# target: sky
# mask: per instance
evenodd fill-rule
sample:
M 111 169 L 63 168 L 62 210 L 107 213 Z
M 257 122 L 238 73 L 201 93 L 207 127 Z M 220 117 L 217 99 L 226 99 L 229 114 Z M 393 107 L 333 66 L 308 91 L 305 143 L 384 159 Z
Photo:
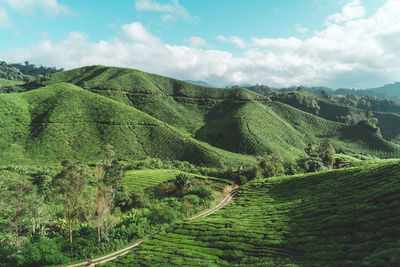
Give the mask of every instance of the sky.
M 8 62 L 21 62 L 28 61 L 35 64 L 68 69 L 97 64 L 133 68 L 185 80 L 203 81 L 216 86 L 225 86 L 241 84 L 263 84 L 276 87 L 302 86 L 325 86 L 333 88 L 370 88 L 400 81 L 400 0 L 193 0 L 0 0 L 0 60 Z

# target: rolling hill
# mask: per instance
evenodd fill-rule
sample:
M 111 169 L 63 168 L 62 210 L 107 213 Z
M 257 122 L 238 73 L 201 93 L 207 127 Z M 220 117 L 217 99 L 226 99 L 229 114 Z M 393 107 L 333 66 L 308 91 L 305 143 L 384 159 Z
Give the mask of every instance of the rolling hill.
M 326 98 L 318 96 L 308 92 L 302 91 L 296 91 L 273 95 L 272 100 L 278 101 L 292 106 L 303 111 L 312 113 L 324 119 L 336 122 L 345 122 L 349 118 L 353 124 L 365 119 L 366 115 L 366 111 L 357 108 L 341 105 L 333 102 Z M 380 129 L 383 138 L 389 141 L 396 140 L 400 137 L 400 115 L 392 112 L 372 112 L 373 116 L 378 119 L 377 125 Z
M 243 186 L 234 202 L 211 217 L 195 221 L 186 221 L 173 226 L 158 234 L 127 255 L 105 265 L 108 266 L 154 266 L 158 265 L 169 266 L 281 266 L 286 264 L 292 266 L 387 266 L 391 264 L 395 267 L 400 253 L 400 229 L 398 225 L 400 212 L 397 207 L 400 200 L 400 167 L 398 160 L 372 163 L 364 166 L 312 174 L 282 177 L 253 181 Z
M 0 94 L 0 131 L 2 137 L 0 141 L 1 152 L 0 159 L 1 164 L 56 163 L 66 158 L 86 162 L 100 159 L 102 155 L 102 149 L 108 144 L 112 145 L 122 159 L 135 159 L 149 157 L 184 160 L 200 164 L 216 165 L 226 160 L 230 162 L 238 161 L 244 163 L 253 161 L 250 157 L 235 154 L 220 150 L 186 136 L 168 125 L 132 107 L 92 93 L 71 84 L 59 83 L 23 93 L 15 94 Z
M 68 71 L 56 73 L 46 80 L 43 84 L 52 84 L 58 82 L 65 82 L 72 83 L 87 90 L 113 99 L 117 101 L 134 107 L 175 128 L 189 136 L 225 150 L 236 153 L 254 155 L 263 155 L 276 152 L 288 159 L 292 159 L 302 155 L 307 143 L 318 144 L 325 138 L 332 139 L 336 149 L 351 154 L 374 154 L 381 157 L 387 157 L 397 154 L 398 147 L 376 135 L 374 131 L 361 126 L 351 126 L 343 124 L 340 118 L 348 114 L 362 114 L 363 111 L 338 105 L 334 105 L 309 93 L 304 98 L 315 97 L 320 110 L 320 114 L 314 114 L 312 106 L 308 108 L 280 98 L 270 98 L 243 88 L 213 88 L 201 86 L 157 75 L 130 69 L 99 66 L 91 66 Z M 397 134 L 394 128 L 380 119 L 383 137 L 388 139 Z M 360 131 L 364 134 L 352 135 Z M 283 106 L 279 102 L 289 104 Z M 387 116 L 380 112 L 379 116 Z
M 303 98 L 315 97 L 319 111 L 317 115 L 313 110 L 314 106 L 305 106 L 290 102 L 291 93 L 285 94 L 286 98 L 276 96 L 271 99 L 243 88 L 210 88 L 136 70 L 101 66 L 91 66 L 57 73 L 38 81 L 23 85 L 28 91 L 16 94 L 0 94 L 0 107 L 3 111 L 0 127 L 2 135 L 0 163 L 5 164 L 40 163 L 55 163 L 67 158 L 83 162 L 96 161 L 102 157 L 102 150 L 107 143 L 112 144 L 121 158 L 129 160 L 156 157 L 163 159 L 183 160 L 202 165 L 219 166 L 223 163 L 247 166 L 255 161 L 255 157 L 275 153 L 280 154 L 286 162 L 302 156 L 308 144 L 318 144 L 328 137 L 337 151 L 350 155 L 363 154 L 387 158 L 399 153 L 399 147 L 383 138 L 392 139 L 398 135 L 397 124 L 390 123 L 394 117 L 400 121 L 400 115 L 378 113 L 383 139 L 375 129 L 359 125 L 348 125 L 340 122 L 340 117 L 350 112 L 359 113 L 363 111 L 332 104 L 310 94 Z

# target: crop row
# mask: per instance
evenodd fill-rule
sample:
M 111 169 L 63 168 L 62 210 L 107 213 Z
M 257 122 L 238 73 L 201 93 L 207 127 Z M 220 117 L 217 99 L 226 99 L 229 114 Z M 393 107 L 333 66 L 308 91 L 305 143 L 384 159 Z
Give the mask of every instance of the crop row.
M 396 207 L 400 205 L 400 161 L 384 161 L 370 164 L 367 168 L 361 167 L 311 174 L 252 181 L 243 187 L 234 203 L 210 217 L 196 221 L 180 223 L 159 234 L 132 253 L 116 261 L 111 265 L 126 264 L 149 266 L 155 264 L 154 259 L 165 265 L 175 265 L 178 261 L 189 265 L 196 263 L 201 266 L 216 264 L 218 265 L 279 264 L 287 263 L 308 266 L 324 265 L 329 266 L 355 266 L 364 265 L 385 266 L 400 252 L 400 224 L 400 210 Z

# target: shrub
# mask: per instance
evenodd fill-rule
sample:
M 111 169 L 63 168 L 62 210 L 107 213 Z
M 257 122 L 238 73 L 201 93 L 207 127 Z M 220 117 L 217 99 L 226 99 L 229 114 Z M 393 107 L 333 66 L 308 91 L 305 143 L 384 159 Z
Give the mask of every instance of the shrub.
M 190 183 L 190 176 L 188 174 L 184 173 L 181 172 L 181 173 L 176 174 L 174 182 L 175 185 L 177 190 L 181 192 L 183 192 L 184 188 Z
M 71 260 L 65 255 L 61 251 L 60 242 L 55 239 L 49 239 L 41 237 L 33 237 L 23 250 L 23 254 L 18 255 L 17 258 L 18 265 L 29 265 L 40 266 L 65 263 Z
M 246 183 L 247 181 L 247 180 L 246 176 L 242 175 L 239 175 L 235 180 L 235 181 L 238 185 L 242 185 Z
M 190 189 L 189 193 L 187 194 L 196 195 L 202 199 L 211 200 L 212 200 L 215 198 L 213 190 L 210 187 L 206 186 L 200 186 Z
M 176 211 L 170 207 L 167 206 L 162 204 L 158 204 L 153 206 L 149 209 L 149 214 L 148 212 L 147 217 L 151 225 L 171 224 L 176 220 L 177 216 Z

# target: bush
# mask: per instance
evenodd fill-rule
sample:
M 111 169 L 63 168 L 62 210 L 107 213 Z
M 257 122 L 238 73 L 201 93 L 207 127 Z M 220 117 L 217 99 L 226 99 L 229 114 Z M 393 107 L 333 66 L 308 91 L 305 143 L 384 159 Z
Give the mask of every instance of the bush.
M 227 261 L 240 261 L 244 256 L 243 252 L 239 250 L 225 250 L 223 254 L 222 258 Z
M 213 190 L 207 186 L 200 186 L 190 189 L 189 193 L 187 194 L 196 195 L 202 199 L 209 200 L 214 200 L 215 198 Z
M 305 172 L 313 172 L 320 171 L 325 169 L 325 167 L 321 159 L 322 158 L 314 157 L 310 157 L 306 158 L 302 158 L 298 160 L 298 166 Z
M 194 194 L 192 195 L 188 195 L 184 196 L 183 200 L 185 201 L 183 202 L 187 202 L 195 206 L 198 206 L 201 202 L 201 201 L 200 197 Z
M 64 263 L 70 260 L 67 256 L 62 253 L 60 243 L 62 243 L 55 239 L 49 239 L 41 237 L 33 237 L 23 250 L 23 254 L 17 256 L 18 265 L 29 265 L 40 266 L 58 264 Z
M 246 183 L 247 181 L 247 180 L 246 176 L 242 175 L 239 175 L 235 180 L 235 181 L 238 185 L 242 185 Z
M 188 174 L 184 173 L 181 172 L 181 173 L 176 174 L 174 182 L 175 185 L 177 190 L 181 192 L 182 192 L 186 185 L 187 186 L 190 182 L 190 176 Z
M 148 212 L 147 217 L 151 225 L 171 224 L 176 220 L 177 216 L 176 211 L 170 207 L 167 206 L 162 204 L 158 204 L 153 206 L 149 209 L 149 214 Z

